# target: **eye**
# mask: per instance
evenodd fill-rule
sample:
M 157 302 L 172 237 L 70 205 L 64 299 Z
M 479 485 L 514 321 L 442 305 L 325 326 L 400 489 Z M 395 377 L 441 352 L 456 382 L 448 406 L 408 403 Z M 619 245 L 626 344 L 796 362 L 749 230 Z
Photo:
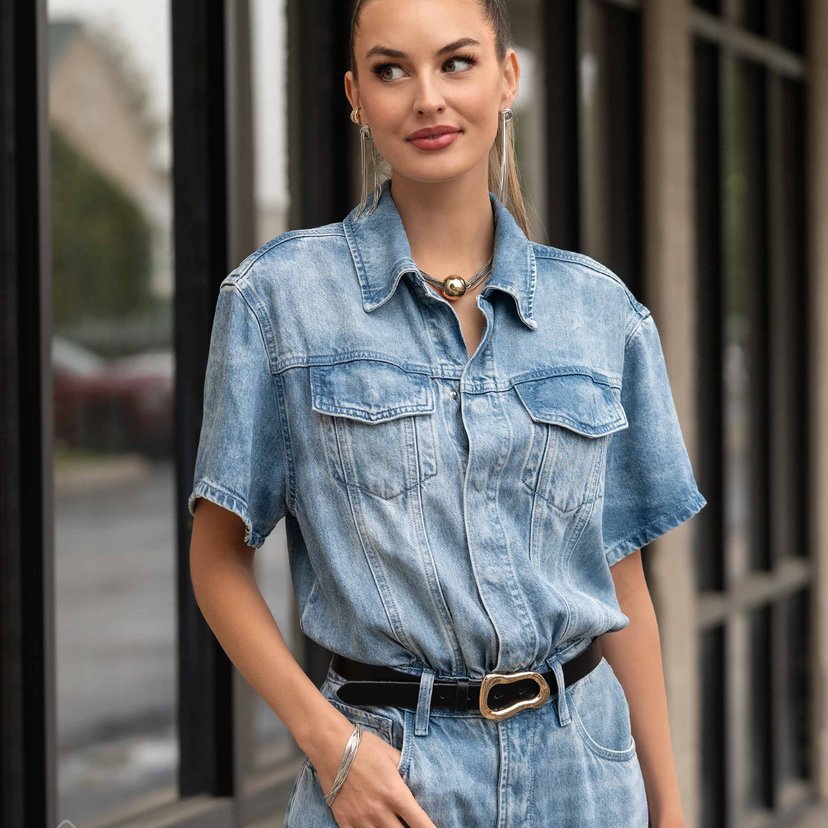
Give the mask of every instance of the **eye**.
M 458 54 L 448 59 L 444 65 L 448 64 L 452 64 L 458 62 L 464 62 L 469 64 L 472 66 L 477 63 L 477 59 L 473 55 L 463 54 Z
M 471 67 L 477 63 L 477 58 L 469 54 L 459 54 L 451 57 L 446 60 L 443 65 L 444 67 L 458 62 L 470 64 Z M 382 77 L 387 69 L 400 68 L 398 64 L 390 63 L 382 63 L 373 66 L 371 71 L 375 74 L 382 80 L 395 80 L 396 78 Z M 449 72 L 449 74 L 455 74 L 458 72 Z
M 387 63 L 379 64 L 373 67 L 372 66 L 372 70 L 381 80 L 385 80 L 388 78 L 383 78 L 383 74 L 386 69 L 395 68 L 399 68 L 399 66 L 395 64 Z

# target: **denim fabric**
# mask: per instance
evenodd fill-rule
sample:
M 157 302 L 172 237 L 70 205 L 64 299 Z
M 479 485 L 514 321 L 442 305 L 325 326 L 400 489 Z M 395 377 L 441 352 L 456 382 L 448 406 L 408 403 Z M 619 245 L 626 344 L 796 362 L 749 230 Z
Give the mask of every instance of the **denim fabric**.
M 565 689 L 566 715 L 562 717 L 555 695 L 541 707 L 527 709 L 498 723 L 472 713 L 432 707 L 420 710 L 421 728 L 417 729 L 418 711 L 390 706 L 357 706 L 343 703 L 334 693 L 346 680 L 330 668 L 320 691 L 340 712 L 401 751 L 398 771 L 414 796 L 438 828 L 648 828 L 648 805 L 624 690 L 608 661 L 603 658 L 595 669 Z M 334 828 L 337 824 L 324 799 L 324 793 L 313 764 L 306 758 L 295 778 L 287 805 L 284 828 Z
M 418 673 L 481 679 L 488 672 L 548 669 L 585 649 L 595 635 L 624 628 L 630 621 L 618 604 L 609 567 L 633 551 L 690 518 L 707 503 L 694 481 L 671 391 L 655 319 L 615 273 L 586 255 L 529 241 L 507 208 L 489 193 L 495 222 L 494 266 L 476 305 L 485 314 L 486 329 L 470 359 L 452 304 L 427 286 L 411 256 L 407 234 L 385 181 L 377 211 L 356 220 L 356 206 L 341 222 L 284 232 L 247 256 L 220 284 L 204 388 L 204 413 L 189 509 L 203 496 L 242 517 L 246 527 L 245 542 L 259 548 L 281 518 L 285 518 L 290 570 L 303 632 L 326 648 L 355 659 Z M 558 734 L 548 707 L 521 713 L 496 727 L 489 719 L 440 714 L 429 771 L 417 736 L 408 743 L 412 779 L 429 802 L 462 805 L 459 787 L 453 798 L 440 798 L 476 768 L 492 783 L 500 777 L 519 789 L 535 780 L 535 806 L 516 798 L 508 807 L 537 809 L 534 824 L 517 814 L 500 817 L 502 825 L 564 825 L 540 814 L 541 801 L 551 807 L 581 793 L 597 779 L 601 793 L 629 784 L 629 813 L 639 813 L 639 781 L 632 770 L 624 696 L 606 664 L 572 690 L 578 714 Z M 439 776 L 443 763 L 463 736 L 479 741 L 474 758 L 451 764 L 454 779 Z M 499 788 L 471 787 L 483 815 L 508 806 L 493 799 Z M 556 785 L 575 768 L 579 793 Z M 526 759 L 536 753 L 545 759 L 529 773 Z M 602 825 L 587 814 L 571 825 Z M 601 716 L 601 706 L 611 704 L 614 718 Z M 460 817 L 444 812 L 443 826 Z M 427 780 L 443 781 L 427 794 Z M 296 781 L 310 785 L 310 771 Z

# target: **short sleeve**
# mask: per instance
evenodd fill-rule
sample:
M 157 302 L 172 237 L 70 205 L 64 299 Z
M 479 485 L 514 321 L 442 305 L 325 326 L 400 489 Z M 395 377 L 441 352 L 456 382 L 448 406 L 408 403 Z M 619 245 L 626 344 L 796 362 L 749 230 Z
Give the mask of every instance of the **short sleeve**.
M 220 288 L 215 311 L 204 384 L 203 415 L 195 466 L 193 488 L 188 500 L 188 509 L 192 516 L 197 497 L 203 497 L 237 514 L 244 522 L 246 529 L 244 540 L 247 545 L 259 548 L 286 512 L 285 455 L 277 381 L 270 369 L 270 363 L 259 320 L 237 284 L 225 280 Z
M 602 525 L 605 556 L 610 566 L 695 515 L 707 502 L 697 487 L 676 411 L 659 334 L 652 315 L 648 312 L 628 339 L 625 349 L 621 399 L 629 424 L 627 428 L 614 433 L 608 446 Z

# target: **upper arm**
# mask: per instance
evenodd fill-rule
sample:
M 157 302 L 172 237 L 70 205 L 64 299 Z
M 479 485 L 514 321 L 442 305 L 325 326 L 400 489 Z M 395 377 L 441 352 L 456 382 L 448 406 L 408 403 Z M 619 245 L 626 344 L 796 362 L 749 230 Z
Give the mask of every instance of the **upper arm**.
M 610 572 L 613 578 L 616 593 L 622 612 L 626 602 L 635 594 L 643 589 L 648 589 L 643 567 L 643 563 L 640 547 L 610 567 Z
M 256 550 L 244 542 L 246 528 L 242 519 L 236 514 L 208 499 L 199 497 L 194 505 L 190 552 L 190 558 L 202 560 L 217 554 L 237 553 L 243 557 L 254 554 Z

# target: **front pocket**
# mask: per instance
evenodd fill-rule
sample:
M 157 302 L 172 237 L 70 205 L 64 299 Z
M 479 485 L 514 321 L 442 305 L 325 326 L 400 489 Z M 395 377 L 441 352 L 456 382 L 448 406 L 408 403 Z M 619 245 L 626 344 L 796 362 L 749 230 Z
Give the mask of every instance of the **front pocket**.
M 539 495 L 562 512 L 570 512 L 595 499 L 600 491 L 608 441 L 613 433 L 628 427 L 627 417 L 620 400 L 620 389 L 601 381 L 588 372 L 570 372 L 516 383 L 515 389 L 531 420 L 531 436 L 521 474 L 522 482 L 530 491 Z
M 366 706 L 348 703 L 339 698 L 337 690 L 346 683 L 347 679 L 341 675 L 330 665 L 320 691 L 326 699 L 353 723 L 359 722 L 401 752 L 396 768 L 404 778 L 408 763 L 408 733 L 410 725 L 406 716 L 406 709 L 399 707 L 370 705 Z
M 434 431 L 434 396 L 431 378 L 427 375 L 408 371 L 383 360 L 357 359 L 331 365 L 310 366 L 311 406 L 321 417 L 319 424 L 328 465 L 333 476 L 341 482 L 384 499 L 391 499 L 427 480 L 437 473 L 436 442 Z
M 335 696 L 329 698 L 330 703 L 346 716 L 354 724 L 359 723 L 365 728 L 373 732 L 389 744 L 393 744 L 393 720 L 389 717 L 376 712 L 343 702 Z
M 609 662 L 603 657 L 597 666 L 588 674 L 573 684 L 568 691 L 567 699 L 573 723 L 585 746 L 593 753 L 602 758 L 617 761 L 625 761 L 633 758 L 636 753 L 636 744 L 632 735 L 629 707 L 624 690 Z

